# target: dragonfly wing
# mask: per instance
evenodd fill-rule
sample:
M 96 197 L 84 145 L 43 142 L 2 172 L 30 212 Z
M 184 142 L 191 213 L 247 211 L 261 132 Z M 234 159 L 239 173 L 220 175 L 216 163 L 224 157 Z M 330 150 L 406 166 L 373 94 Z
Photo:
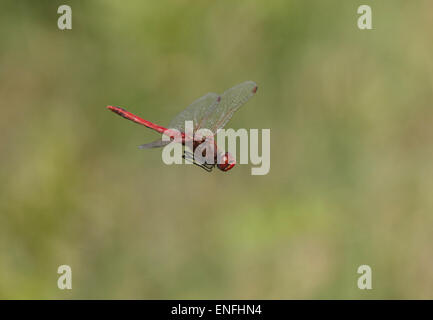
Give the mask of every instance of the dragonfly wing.
M 172 141 L 155 140 L 157 141 L 150 142 L 152 143 L 143 144 L 138 147 L 141 149 L 147 149 L 154 148 L 163 147 L 169 144 Z
M 208 112 L 205 117 L 201 124 L 200 128 L 205 128 L 211 130 L 214 134 L 228 122 L 236 111 L 244 104 L 256 93 L 257 89 L 257 84 L 252 81 L 246 81 L 231 88 L 224 92 L 221 96 L 220 102 L 208 110 Z
M 185 121 L 193 121 L 193 126 L 195 130 L 200 127 L 201 122 L 205 117 L 208 114 L 209 110 L 213 110 L 219 102 L 220 98 L 218 94 L 214 93 L 209 93 L 196 100 L 173 119 L 167 127 L 171 129 L 176 129 L 182 132 L 185 132 Z

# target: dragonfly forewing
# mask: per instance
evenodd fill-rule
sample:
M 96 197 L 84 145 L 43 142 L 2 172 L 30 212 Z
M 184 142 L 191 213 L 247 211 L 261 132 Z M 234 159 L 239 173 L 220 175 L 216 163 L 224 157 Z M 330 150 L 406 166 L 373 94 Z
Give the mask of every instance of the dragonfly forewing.
M 257 84 L 252 81 L 246 81 L 227 90 L 222 94 L 219 103 L 208 109 L 206 114 L 200 124 L 199 128 L 205 128 L 211 130 L 215 134 L 218 129 L 223 128 L 237 110 L 249 100 L 257 92 Z
M 168 128 L 176 129 L 182 132 L 185 132 L 185 121 L 193 121 L 193 127 L 194 131 L 200 128 L 200 124 L 209 111 L 214 109 L 216 105 L 218 105 L 220 98 L 218 94 L 214 93 L 209 93 L 196 100 L 190 105 L 176 116 L 169 124 Z
M 193 121 L 193 135 L 200 129 L 208 129 L 215 135 L 219 128 L 223 128 L 237 110 L 251 98 L 257 92 L 257 86 L 255 82 L 251 81 L 246 81 L 225 91 L 221 96 L 215 93 L 209 93 L 196 100 L 190 105 L 176 116 L 170 123 L 168 129 L 175 129 L 186 134 L 185 140 L 194 139 L 192 135 L 191 138 L 185 131 L 185 121 Z M 153 142 L 139 146 L 140 148 L 145 149 L 161 147 L 168 145 L 171 141 L 163 141 L 160 139 Z

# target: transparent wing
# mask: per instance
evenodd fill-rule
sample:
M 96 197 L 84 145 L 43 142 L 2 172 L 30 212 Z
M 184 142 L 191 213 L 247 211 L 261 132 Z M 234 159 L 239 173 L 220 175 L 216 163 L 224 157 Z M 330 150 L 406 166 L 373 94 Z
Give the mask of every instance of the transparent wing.
M 168 128 L 176 129 L 182 132 L 185 132 L 185 121 L 192 120 L 194 125 L 194 130 L 200 127 L 201 122 L 208 113 L 210 109 L 211 111 L 218 104 L 220 97 L 215 93 L 209 93 L 196 100 L 173 119 L 168 126 Z
M 194 131 L 200 124 L 200 123 L 209 110 L 214 108 L 214 105 L 218 104 L 220 97 L 215 93 L 209 93 L 196 100 L 190 105 L 176 116 L 170 123 L 167 128 L 179 130 L 181 132 L 185 132 L 185 121 L 189 120 L 193 121 L 194 127 Z M 139 146 L 139 148 L 144 149 L 163 147 L 170 143 L 170 141 L 163 141 L 160 139 L 150 143 L 144 144 Z
M 172 141 L 164 141 L 160 139 L 161 140 L 157 140 L 150 143 L 140 145 L 139 148 L 142 149 L 147 149 L 154 148 L 163 147 L 169 144 Z
M 252 81 L 247 81 L 229 89 L 222 94 L 220 102 L 214 105 L 210 108 L 197 129 L 204 128 L 211 130 L 214 134 L 228 122 L 236 111 L 252 97 L 257 92 L 257 84 Z
M 185 121 L 190 120 L 194 121 L 194 131 L 203 128 L 210 129 L 214 134 L 229 121 L 235 112 L 255 94 L 257 90 L 257 86 L 255 82 L 251 81 L 247 81 L 231 88 L 226 91 L 220 96 L 215 93 L 209 93 L 196 100 L 173 119 L 168 126 L 168 128 L 176 129 L 185 133 Z M 167 145 L 171 141 L 162 141 L 161 139 L 138 147 L 145 149 L 161 147 Z

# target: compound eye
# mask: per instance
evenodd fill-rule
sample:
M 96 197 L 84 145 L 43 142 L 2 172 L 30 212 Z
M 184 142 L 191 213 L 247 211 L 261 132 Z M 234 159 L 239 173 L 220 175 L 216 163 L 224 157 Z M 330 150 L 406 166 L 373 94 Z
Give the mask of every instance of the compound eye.
M 224 171 L 228 171 L 234 167 L 234 164 L 227 164 L 224 169 Z

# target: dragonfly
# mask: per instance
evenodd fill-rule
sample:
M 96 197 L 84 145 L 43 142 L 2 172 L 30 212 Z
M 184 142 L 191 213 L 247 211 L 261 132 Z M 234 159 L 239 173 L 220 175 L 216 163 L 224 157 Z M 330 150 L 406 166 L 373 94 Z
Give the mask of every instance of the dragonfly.
M 227 172 L 235 166 L 237 160 L 228 152 L 224 152 L 218 149 L 214 137 L 218 131 L 226 125 L 236 111 L 250 99 L 257 91 L 258 87 L 256 83 L 252 81 L 246 81 L 227 90 L 220 95 L 215 93 L 208 93 L 194 101 L 186 108 L 174 117 L 167 127 L 160 126 L 142 118 L 120 107 L 112 106 L 107 106 L 108 109 L 124 118 L 151 129 L 163 135 L 169 136 L 170 140 L 159 139 L 155 141 L 138 146 L 142 149 L 146 149 L 163 147 L 172 142 L 174 138 L 180 134 L 180 138 L 177 142 L 181 143 L 185 146 L 188 142 L 193 146 L 193 153 L 199 145 L 206 142 L 213 141 L 214 155 L 213 161 L 205 161 L 202 163 L 195 161 L 193 154 L 185 150 L 183 158 L 189 161 L 209 172 L 216 166 L 220 171 Z M 203 129 L 209 129 L 212 135 L 210 140 L 208 137 L 195 137 L 185 131 L 185 121 L 192 121 L 193 125 L 193 132 Z

